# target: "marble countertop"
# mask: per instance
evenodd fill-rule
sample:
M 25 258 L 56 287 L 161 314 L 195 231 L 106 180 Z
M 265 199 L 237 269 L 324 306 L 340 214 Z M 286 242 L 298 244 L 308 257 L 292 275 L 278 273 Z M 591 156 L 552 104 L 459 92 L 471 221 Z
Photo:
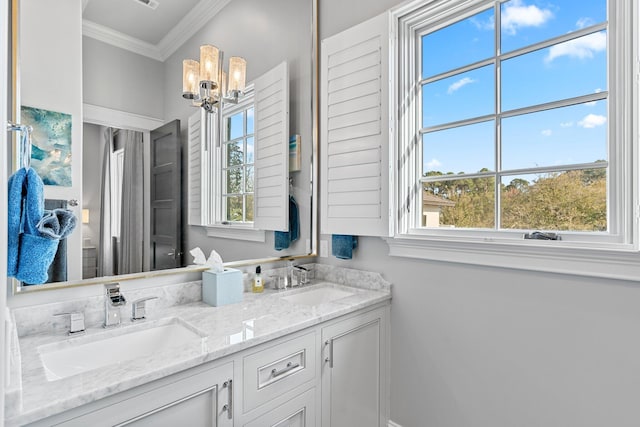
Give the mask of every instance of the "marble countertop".
M 357 310 L 389 300 L 391 296 L 390 285 L 385 282 L 374 286 L 366 285 L 345 286 L 330 281 L 316 279 L 313 284 L 291 290 L 279 291 L 268 289 L 262 294 L 245 293 L 241 303 L 214 308 L 201 302 L 197 302 L 154 310 L 152 305 L 147 313 L 147 323 L 160 322 L 168 318 L 176 317 L 195 327 L 204 337 L 202 345 L 175 349 L 148 357 L 122 362 L 54 381 L 48 381 L 38 350 L 43 346 L 50 347 L 73 340 L 90 340 L 112 332 L 99 327 L 89 328 L 82 337 L 70 338 L 59 333 L 26 335 L 20 338 L 22 385 L 18 402 L 7 407 L 5 423 L 7 427 L 26 424 L 96 400 L 223 357 Z M 280 297 L 323 286 L 327 286 L 350 291 L 353 295 L 331 302 L 313 306 L 294 304 Z M 124 321 L 120 328 L 137 328 L 142 324 Z M 344 282 L 335 277 L 326 277 L 339 282 Z

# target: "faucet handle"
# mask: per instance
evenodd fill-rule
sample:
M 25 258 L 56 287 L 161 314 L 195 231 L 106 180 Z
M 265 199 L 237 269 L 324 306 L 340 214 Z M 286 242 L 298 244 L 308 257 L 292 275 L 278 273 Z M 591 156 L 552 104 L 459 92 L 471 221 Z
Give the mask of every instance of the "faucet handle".
M 145 302 L 149 300 L 157 299 L 159 297 L 154 296 L 141 298 L 132 302 L 132 315 L 131 320 L 135 321 L 137 320 L 141 320 L 146 318 L 146 306 Z
M 53 316 L 70 316 L 70 326 L 69 330 L 68 335 L 79 335 L 85 332 L 84 314 L 81 312 L 65 312 L 61 313 L 57 313 Z

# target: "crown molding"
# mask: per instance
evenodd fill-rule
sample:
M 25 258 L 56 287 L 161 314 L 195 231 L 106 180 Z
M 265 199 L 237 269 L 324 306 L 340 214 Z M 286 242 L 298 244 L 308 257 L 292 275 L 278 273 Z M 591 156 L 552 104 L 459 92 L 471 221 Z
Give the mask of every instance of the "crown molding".
M 156 45 L 151 44 L 83 18 L 83 35 L 126 50 L 160 61 L 164 61 L 193 36 L 224 7 L 232 0 L 200 0 L 166 36 Z M 83 0 L 84 7 L 89 0 Z
M 169 57 L 180 47 L 190 39 L 194 35 L 224 7 L 232 0 L 201 0 L 158 44 L 157 47 L 161 55 L 163 61 Z
M 160 61 L 164 60 L 158 49 L 155 45 L 148 43 L 96 23 L 85 19 L 83 19 L 82 31 L 83 35 L 126 50 Z

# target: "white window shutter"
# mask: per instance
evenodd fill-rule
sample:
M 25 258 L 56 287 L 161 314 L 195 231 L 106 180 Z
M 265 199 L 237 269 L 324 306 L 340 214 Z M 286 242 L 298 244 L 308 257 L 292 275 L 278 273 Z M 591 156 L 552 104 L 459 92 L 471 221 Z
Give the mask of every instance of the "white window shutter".
M 283 62 L 254 81 L 255 173 L 255 188 L 254 201 L 255 207 L 254 226 L 259 229 L 266 230 L 288 231 L 289 223 L 288 195 L 289 191 L 289 88 L 288 67 L 287 63 Z
M 188 225 L 208 225 L 209 188 L 207 179 L 210 166 L 207 143 L 206 138 L 207 134 L 205 127 L 207 122 L 204 110 L 199 108 L 198 112 L 189 117 L 188 122 Z
M 322 41 L 321 72 L 321 233 L 326 234 L 342 234 L 376 236 L 386 236 L 390 235 L 389 184 L 389 138 L 389 15 L 385 13 Z

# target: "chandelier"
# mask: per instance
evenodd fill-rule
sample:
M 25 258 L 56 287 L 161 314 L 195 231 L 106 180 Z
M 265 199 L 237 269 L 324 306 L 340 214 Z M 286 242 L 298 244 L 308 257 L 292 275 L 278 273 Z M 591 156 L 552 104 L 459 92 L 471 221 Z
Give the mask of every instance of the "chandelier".
M 190 59 L 183 60 L 183 98 L 191 100 L 193 106 L 201 107 L 211 114 L 215 108 L 219 108 L 224 103 L 236 104 L 242 95 L 245 88 L 246 70 L 246 60 L 240 57 L 235 56 L 229 57 L 228 75 L 223 69 L 223 52 L 213 45 L 202 45 L 200 49 L 200 62 Z

